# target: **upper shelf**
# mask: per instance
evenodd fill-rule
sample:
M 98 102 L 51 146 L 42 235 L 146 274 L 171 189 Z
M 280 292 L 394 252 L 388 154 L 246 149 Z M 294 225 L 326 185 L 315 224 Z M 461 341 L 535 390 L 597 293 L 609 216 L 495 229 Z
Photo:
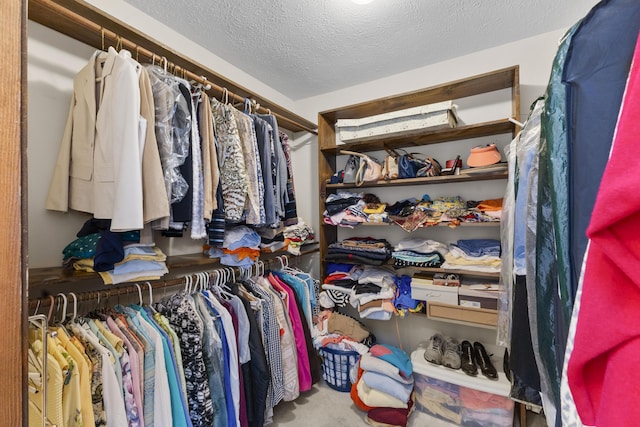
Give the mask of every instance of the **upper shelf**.
M 445 142 L 450 141 L 459 140 L 510 133 L 515 132 L 515 125 L 507 119 L 498 120 L 446 129 L 432 130 L 428 128 L 407 132 L 400 135 L 391 136 L 381 135 L 373 136 L 356 142 L 343 144 L 331 147 L 324 147 L 320 150 L 325 153 L 338 154 L 340 150 L 348 150 L 362 152 L 377 151 L 387 149 L 392 149 L 415 146 L 420 146 Z
M 419 106 L 449 100 L 453 100 L 518 86 L 518 66 L 510 67 L 446 83 L 415 91 L 400 94 L 326 111 L 318 113 L 327 121 L 335 123 L 337 119 L 360 118 Z
M 378 187 L 401 186 L 434 184 L 453 183 L 461 183 L 488 180 L 496 180 L 508 178 L 508 171 L 504 171 L 495 173 L 477 174 L 444 175 L 440 176 L 389 180 L 389 181 L 384 180 L 367 182 L 360 186 L 356 186 L 355 183 L 347 184 L 326 184 L 327 189 Z

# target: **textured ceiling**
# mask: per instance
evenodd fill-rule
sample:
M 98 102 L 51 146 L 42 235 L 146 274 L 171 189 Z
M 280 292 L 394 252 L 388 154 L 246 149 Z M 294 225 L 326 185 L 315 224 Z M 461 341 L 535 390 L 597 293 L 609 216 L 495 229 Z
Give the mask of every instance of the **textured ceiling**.
M 377 0 L 367 5 L 357 5 L 348 0 L 181 0 L 124 0 L 135 7 L 182 34 L 294 100 L 328 92 L 550 31 L 568 27 L 582 17 L 597 1 L 584 0 Z

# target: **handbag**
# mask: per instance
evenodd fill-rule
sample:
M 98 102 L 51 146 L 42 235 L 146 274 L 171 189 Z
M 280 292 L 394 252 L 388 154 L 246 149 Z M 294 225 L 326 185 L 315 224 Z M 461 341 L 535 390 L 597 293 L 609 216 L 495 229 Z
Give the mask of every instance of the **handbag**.
M 439 176 L 441 172 L 441 166 L 438 161 L 431 157 L 420 158 L 418 153 L 406 153 L 400 156 L 398 165 L 399 169 L 399 178 L 404 179 L 408 178 L 423 177 Z
M 350 156 L 348 162 L 354 157 L 359 157 L 359 165 L 355 175 L 354 181 L 356 186 L 360 186 L 367 182 L 380 180 L 382 176 L 382 165 L 376 160 L 364 154 L 350 151 L 342 150 L 339 154 L 349 154 Z M 346 167 L 345 169 L 345 176 L 346 174 Z
M 383 165 L 382 178 L 386 180 L 397 179 L 399 171 L 399 161 L 400 155 L 396 151 L 391 149 L 387 149 L 387 155 L 385 158 Z
M 348 184 L 352 184 L 356 182 L 356 176 L 360 167 L 360 157 L 355 155 L 350 155 L 345 166 L 342 182 Z

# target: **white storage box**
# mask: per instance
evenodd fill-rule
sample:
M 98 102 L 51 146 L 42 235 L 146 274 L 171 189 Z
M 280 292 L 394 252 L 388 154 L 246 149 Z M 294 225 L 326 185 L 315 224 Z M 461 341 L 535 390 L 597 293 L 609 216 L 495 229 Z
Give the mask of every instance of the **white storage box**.
M 357 119 L 338 119 L 335 123 L 337 142 L 353 142 L 382 135 L 392 136 L 428 128 L 433 130 L 456 127 L 457 118 L 453 101 L 445 101 L 437 103 Z
M 458 287 L 451 287 L 434 285 L 424 284 L 420 282 L 416 283 L 412 281 L 411 286 L 412 298 L 419 301 L 436 302 L 447 304 L 458 305 Z
M 458 425 L 467 426 L 478 426 L 507 427 L 513 425 L 513 418 L 514 402 L 509 398 L 510 384 L 503 372 L 498 372 L 499 378 L 495 382 L 484 377 L 479 372 L 477 377 L 468 376 L 461 371 L 431 364 L 424 359 L 424 349 L 418 349 L 412 353 L 411 358 L 415 377 L 414 393 L 416 409 L 427 414 Z M 493 360 L 494 365 L 498 368 L 498 364 Z

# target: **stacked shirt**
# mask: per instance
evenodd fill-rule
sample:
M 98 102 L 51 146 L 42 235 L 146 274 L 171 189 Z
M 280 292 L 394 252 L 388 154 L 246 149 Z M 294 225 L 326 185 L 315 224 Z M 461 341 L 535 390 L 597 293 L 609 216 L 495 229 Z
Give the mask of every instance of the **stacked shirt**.
M 440 267 L 444 261 L 444 256 L 450 251 L 446 244 L 431 240 L 418 238 L 409 238 L 401 241 L 396 245 L 392 254 L 395 267 L 405 267 L 409 266 L 422 267 Z
M 165 262 L 167 256 L 149 239 L 144 239 L 148 243 L 141 243 L 140 232 L 136 231 L 124 232 L 116 232 L 110 231 L 111 220 L 103 220 L 89 219 L 77 234 L 78 238 L 69 244 L 63 249 L 64 265 L 71 266 L 77 270 L 99 273 L 105 284 L 115 284 L 125 282 L 159 279 L 168 272 Z
M 396 292 L 396 277 L 394 273 L 383 268 L 370 266 L 364 266 L 363 269 L 351 291 L 350 300 L 350 304 L 358 310 L 360 318 L 365 318 L 379 320 L 389 320 L 395 312 L 394 307 L 394 299 Z
M 226 229 L 223 246 L 222 248 L 212 247 L 209 251 L 210 258 L 220 258 L 220 263 L 224 265 L 244 267 L 250 267 L 259 258 L 260 252 L 259 246 L 260 244 L 260 236 L 252 229 L 246 226 L 239 226 Z
M 342 241 L 333 243 L 329 245 L 327 254 L 325 258 L 326 261 L 342 263 L 354 263 L 372 265 L 384 265 L 391 257 L 392 248 L 388 241 L 384 239 L 378 239 L 367 237 L 353 237 Z
M 451 244 L 449 253 L 445 255 L 445 261 L 441 268 L 493 273 L 499 273 L 501 265 L 500 253 L 501 249 L 499 240 L 491 239 L 469 239 L 465 240 L 458 240 L 456 244 Z
M 357 381 L 352 384 L 351 397 L 355 405 L 360 409 L 367 412 L 365 420 L 368 424 L 375 425 L 398 426 L 406 427 L 413 404 L 412 395 L 414 381 L 411 361 L 405 352 L 393 346 L 379 344 L 372 347 L 370 353 L 362 356 L 359 363 Z

